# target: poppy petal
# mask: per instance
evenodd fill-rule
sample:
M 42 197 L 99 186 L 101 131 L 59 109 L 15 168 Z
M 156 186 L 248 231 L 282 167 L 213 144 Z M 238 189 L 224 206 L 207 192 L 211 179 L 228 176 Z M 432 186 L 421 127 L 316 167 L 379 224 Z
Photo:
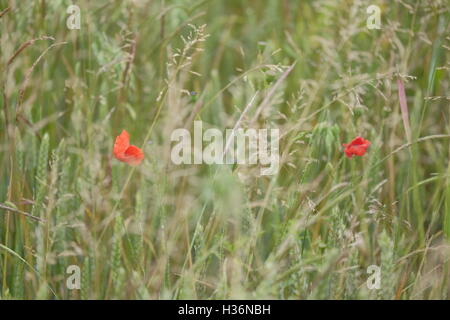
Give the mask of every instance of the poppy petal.
M 125 153 L 126 160 L 124 161 L 132 165 L 137 165 L 143 160 L 144 156 L 144 155 L 141 149 L 133 145 L 132 145 L 128 147 Z
M 144 159 L 144 155 L 143 151 L 139 148 L 133 145 L 129 145 L 129 135 L 126 130 L 123 130 L 121 134 L 116 138 L 114 146 L 113 151 L 114 156 L 120 161 L 125 162 L 131 165 L 138 165 Z
M 118 136 L 116 138 L 113 150 L 114 154 L 116 157 L 120 157 L 126 151 L 130 144 L 129 143 L 129 135 L 127 131 L 125 130 L 123 130 L 121 134 Z
M 359 136 L 356 137 L 356 138 L 352 140 L 349 144 L 343 144 L 344 148 L 344 152 L 345 154 L 348 158 L 352 158 L 353 155 L 359 156 L 363 156 L 366 152 L 371 143 L 367 140 Z

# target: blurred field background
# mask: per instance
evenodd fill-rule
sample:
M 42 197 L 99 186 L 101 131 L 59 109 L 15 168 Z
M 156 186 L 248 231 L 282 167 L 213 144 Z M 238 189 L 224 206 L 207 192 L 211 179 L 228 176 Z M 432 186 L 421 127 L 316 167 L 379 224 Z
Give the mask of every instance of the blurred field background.
M 0 0 L 0 71 L 1 79 L 0 148 L 0 297 L 8 299 L 447 299 L 449 294 L 450 180 L 450 59 L 450 8 L 448 0 L 251 0 L 138 0 L 132 1 Z M 281 165 L 277 176 L 260 176 L 258 166 L 236 165 L 174 165 L 170 159 L 170 135 L 175 128 L 192 128 L 194 119 L 221 130 L 233 127 L 254 95 L 255 99 L 242 119 L 241 128 L 279 128 Z M 114 139 L 124 128 L 131 134 L 131 143 L 144 148 L 146 159 L 135 169 L 112 158 Z M 341 146 L 359 135 L 373 142 L 365 156 L 347 159 Z M 366 25 L 368 5 L 380 6 L 382 30 L 369 30 Z M 68 30 L 66 9 L 73 3 L 81 9 L 81 30 Z M 381 289 L 369 290 L 366 284 L 369 265 L 381 266 Z M 66 284 L 70 264 L 81 267 L 81 290 L 70 290 Z M 399 95 L 404 85 L 408 109 L 401 110 Z

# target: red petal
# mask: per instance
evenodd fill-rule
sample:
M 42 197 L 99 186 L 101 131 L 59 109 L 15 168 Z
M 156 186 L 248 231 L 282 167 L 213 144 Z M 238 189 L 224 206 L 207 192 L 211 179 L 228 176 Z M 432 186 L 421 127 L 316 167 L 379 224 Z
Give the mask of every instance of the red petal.
M 113 152 L 116 158 L 121 158 L 129 146 L 129 135 L 127 131 L 123 130 L 121 134 L 118 136 L 116 138 L 113 150 Z
M 114 146 L 113 151 L 114 156 L 120 161 L 125 162 L 131 165 L 137 165 L 143 160 L 144 156 L 143 151 L 139 148 L 133 145 L 130 145 L 129 142 L 130 137 L 127 131 L 123 130 L 121 134 L 118 136 L 116 138 Z
M 143 151 L 139 148 L 133 145 L 130 145 L 125 152 L 125 157 L 124 162 L 125 162 L 131 165 L 137 165 L 143 160 L 144 156 Z
M 371 142 L 359 136 L 356 137 L 356 138 L 352 140 L 349 144 L 343 144 L 344 148 L 345 147 L 344 151 L 347 157 L 351 158 L 353 155 L 360 156 L 365 155 L 367 148 L 370 146 Z

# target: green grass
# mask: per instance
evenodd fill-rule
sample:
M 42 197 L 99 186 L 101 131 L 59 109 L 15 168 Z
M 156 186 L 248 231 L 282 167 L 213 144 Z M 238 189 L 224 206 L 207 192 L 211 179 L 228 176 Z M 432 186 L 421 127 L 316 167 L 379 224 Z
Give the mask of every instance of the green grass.
M 38 1 L 0 0 L 0 74 L 1 78 L 0 147 L 0 298 L 10 299 L 447 299 L 449 294 L 450 180 L 450 96 L 450 10 L 446 0 L 353 0 L 273 0 L 249 1 L 194 0 L 72 1 L 81 8 L 81 30 L 68 30 L 66 9 L 73 2 L 66 0 Z M 221 130 L 232 129 L 255 94 L 255 99 L 240 121 L 241 128 L 280 128 L 280 172 L 275 176 L 260 176 L 258 166 L 236 165 L 174 165 L 170 159 L 172 130 L 183 127 L 192 129 L 194 119 Z M 130 133 L 132 143 L 143 147 L 146 159 L 136 168 L 112 158 L 114 139 L 124 128 Z M 346 158 L 341 147 L 359 135 L 373 142 L 364 157 Z M 382 30 L 366 29 L 366 8 L 374 3 L 382 8 Z M 70 264 L 81 267 L 81 290 L 69 290 L 66 284 Z M 381 266 L 381 289 L 368 290 L 368 266 Z M 410 123 L 406 126 L 400 107 L 397 79 L 404 83 Z

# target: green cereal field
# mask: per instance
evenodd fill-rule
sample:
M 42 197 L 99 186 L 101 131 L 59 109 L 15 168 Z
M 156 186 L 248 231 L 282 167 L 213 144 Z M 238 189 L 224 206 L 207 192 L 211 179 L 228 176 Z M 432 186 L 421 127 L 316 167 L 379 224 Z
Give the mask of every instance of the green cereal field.
M 0 299 L 65 299 L 76 300 L 99 299 L 315 299 L 338 300 L 367 299 L 449 299 L 450 291 L 450 4 L 447 0 L 132 0 L 121 1 L 53 0 L 0 0 Z

